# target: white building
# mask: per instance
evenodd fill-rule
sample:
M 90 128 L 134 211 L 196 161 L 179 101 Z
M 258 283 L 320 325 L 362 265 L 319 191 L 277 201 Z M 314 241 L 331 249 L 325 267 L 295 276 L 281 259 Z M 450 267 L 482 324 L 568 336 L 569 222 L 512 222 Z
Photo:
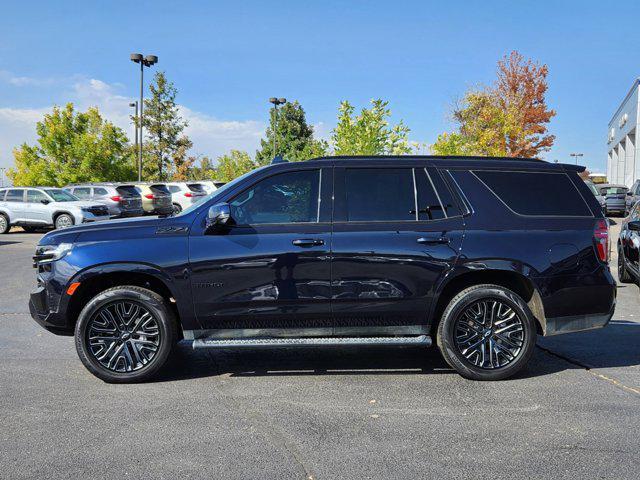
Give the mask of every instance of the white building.
M 640 177 L 640 147 L 636 140 L 636 132 L 640 123 L 639 93 L 640 85 L 640 78 L 635 80 L 631 88 L 609 123 L 608 142 L 607 176 L 609 183 L 616 184 L 623 184 L 629 187 Z

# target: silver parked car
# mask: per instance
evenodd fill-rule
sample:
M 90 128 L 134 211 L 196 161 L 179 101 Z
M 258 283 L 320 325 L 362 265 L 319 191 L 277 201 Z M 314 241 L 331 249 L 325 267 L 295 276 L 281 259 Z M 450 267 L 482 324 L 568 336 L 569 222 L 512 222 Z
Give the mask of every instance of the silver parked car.
M 80 200 L 63 189 L 48 187 L 21 187 L 0 189 L 0 234 L 7 233 L 12 226 L 21 226 L 27 231 L 33 231 L 40 227 L 55 227 L 56 229 L 68 227 L 72 225 L 110 219 L 108 208 L 100 203 Z
M 629 188 L 624 185 L 605 184 L 598 186 L 599 191 L 605 198 L 605 203 L 604 212 L 606 216 L 610 216 L 616 214 L 624 215 L 626 211 L 626 195 Z
M 91 200 L 106 205 L 109 210 L 109 215 L 113 218 L 140 216 L 144 214 L 142 203 L 141 195 L 133 185 L 114 183 L 93 183 L 87 184 L 70 185 L 64 188 L 67 191 L 82 200 Z
M 605 196 L 601 194 L 601 193 L 593 182 L 589 181 L 585 181 L 585 183 L 588 187 L 592 193 L 593 193 L 604 212 L 605 208 Z
M 194 182 L 171 182 L 166 184 L 168 189 L 171 194 L 172 202 L 174 213 L 178 213 L 203 199 L 207 194 L 205 186 L 200 183 Z

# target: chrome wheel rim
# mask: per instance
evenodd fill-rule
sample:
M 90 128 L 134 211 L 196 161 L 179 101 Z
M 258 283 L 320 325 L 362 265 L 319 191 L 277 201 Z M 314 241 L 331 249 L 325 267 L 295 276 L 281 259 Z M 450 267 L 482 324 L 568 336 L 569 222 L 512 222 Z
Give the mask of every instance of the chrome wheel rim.
M 69 216 L 65 215 L 62 215 L 56 219 L 56 228 L 58 229 L 70 227 L 72 224 L 72 222 Z
M 113 372 L 122 373 L 134 372 L 143 368 L 151 362 L 158 352 L 160 344 L 160 333 L 158 322 L 148 309 L 137 303 L 128 301 L 119 301 L 102 306 L 93 316 L 87 328 L 87 337 L 90 353 L 103 367 Z
M 0 215 L 0 232 L 4 232 L 7 228 L 7 222 L 4 216 Z
M 454 326 L 454 340 L 456 348 L 467 361 L 476 367 L 491 370 L 505 367 L 514 361 L 520 354 L 524 345 L 525 336 L 524 325 L 521 318 L 511 306 L 499 300 L 493 299 L 484 299 L 475 302 L 464 309 L 458 317 Z

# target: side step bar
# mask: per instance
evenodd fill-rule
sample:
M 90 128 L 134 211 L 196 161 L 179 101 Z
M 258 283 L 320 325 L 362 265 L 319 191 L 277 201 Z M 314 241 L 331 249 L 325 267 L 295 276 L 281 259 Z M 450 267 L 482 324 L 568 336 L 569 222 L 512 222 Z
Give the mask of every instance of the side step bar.
M 269 348 L 274 347 L 306 347 L 329 346 L 351 346 L 380 345 L 389 346 L 418 345 L 427 347 L 432 345 L 431 337 L 423 334 L 418 336 L 356 337 L 320 337 L 298 338 L 267 338 L 245 339 L 197 339 L 193 341 L 193 349 L 210 348 L 239 348 L 246 347 L 250 348 L 263 347 Z

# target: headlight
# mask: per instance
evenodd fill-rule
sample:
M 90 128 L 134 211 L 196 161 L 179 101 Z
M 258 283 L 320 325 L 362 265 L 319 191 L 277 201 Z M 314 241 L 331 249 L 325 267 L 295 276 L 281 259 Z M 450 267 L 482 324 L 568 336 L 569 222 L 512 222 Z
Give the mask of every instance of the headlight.
M 36 252 L 33 258 L 34 264 L 41 264 L 50 263 L 59 260 L 68 254 L 73 248 L 73 244 L 69 243 L 62 243 L 58 245 L 51 245 L 39 246 L 36 248 Z

